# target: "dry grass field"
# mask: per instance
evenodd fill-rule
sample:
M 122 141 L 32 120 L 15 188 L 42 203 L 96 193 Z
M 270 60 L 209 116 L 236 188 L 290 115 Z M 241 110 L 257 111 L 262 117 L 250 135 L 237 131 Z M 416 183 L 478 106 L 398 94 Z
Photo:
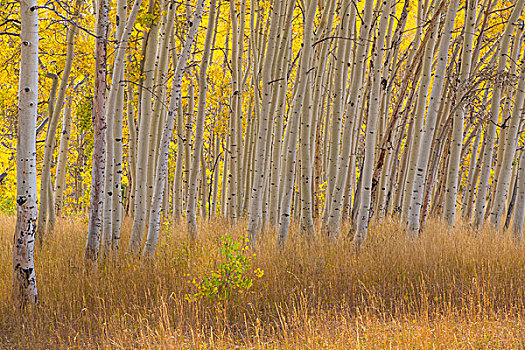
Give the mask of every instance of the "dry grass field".
M 336 243 L 319 241 L 308 244 L 298 238 L 292 239 L 285 251 L 276 251 L 272 234 L 267 234 L 253 251 L 249 250 L 239 252 L 254 259 L 243 275 L 254 283 L 244 294 L 233 291 L 225 301 L 205 297 L 192 300 L 188 297 L 197 293 L 196 281 L 216 270 L 221 263 L 220 237 L 227 232 L 238 238 L 246 229 L 243 223 L 232 226 L 222 220 L 200 224 L 201 239 L 196 246 L 188 245 L 186 227 L 165 225 L 154 263 L 148 264 L 124 254 L 131 223 L 126 222 L 120 252 L 116 258 L 99 265 L 98 273 L 85 273 L 83 266 L 83 253 L 87 223 L 85 217 L 59 221 L 53 240 L 35 252 L 40 304 L 20 312 L 11 301 L 11 250 L 14 218 L 1 217 L 0 224 L 0 349 L 524 349 L 525 342 L 525 247 L 499 233 L 488 231 L 478 234 L 466 227 L 460 228 L 451 236 L 443 224 L 431 221 L 420 240 L 407 242 L 401 228 L 394 222 L 373 223 L 366 246 L 357 254 L 349 239 L 343 238 Z M 264 270 L 262 278 L 253 274 L 255 267 Z

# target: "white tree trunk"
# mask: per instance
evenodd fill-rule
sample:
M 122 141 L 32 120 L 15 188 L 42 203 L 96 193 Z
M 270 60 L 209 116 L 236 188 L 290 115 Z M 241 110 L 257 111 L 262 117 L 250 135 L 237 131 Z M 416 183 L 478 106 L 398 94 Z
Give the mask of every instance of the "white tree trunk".
M 94 126 L 94 140 L 92 160 L 92 174 L 90 204 L 87 238 L 85 253 L 85 264 L 88 269 L 96 269 L 99 249 L 102 224 L 103 198 L 105 171 L 105 136 L 106 132 L 105 107 L 106 78 L 107 66 L 107 41 L 108 27 L 109 23 L 108 18 L 109 6 L 107 0 L 100 0 L 99 7 L 97 12 L 98 16 L 96 25 L 95 56 L 96 61 L 95 66 L 96 70 L 92 117 Z
M 498 67 L 496 73 L 499 77 L 494 85 L 490 113 L 490 120 L 484 136 L 484 145 L 483 160 L 476 198 L 476 202 L 474 216 L 474 226 L 480 229 L 483 224 L 485 218 L 486 196 L 492 164 L 494 141 L 496 130 L 496 125 L 499 119 L 500 101 L 503 86 L 501 76 L 504 72 L 506 67 L 509 46 L 512 33 L 516 22 L 521 14 L 525 4 L 525 0 L 518 0 L 509 18 L 503 37 L 501 38 L 500 45 L 496 54 L 498 58 Z
M 287 128 L 290 128 L 288 143 L 285 147 L 288 155 L 287 162 L 285 169 L 285 176 L 282 188 L 283 195 L 281 205 L 279 229 L 277 242 L 280 247 L 284 247 L 288 236 L 291 216 L 291 209 L 292 199 L 294 192 L 294 180 L 296 159 L 297 147 L 297 140 L 299 129 L 300 114 L 303 110 L 303 104 L 309 102 L 305 100 L 308 78 L 307 74 L 311 63 L 313 24 L 315 16 L 317 3 L 311 0 L 307 4 L 307 10 L 303 30 L 303 45 L 300 64 L 297 71 L 296 83 L 297 89 L 294 98 L 292 109 L 292 113 L 289 118 Z
M 391 0 L 388 0 L 383 2 L 379 24 L 376 42 L 376 48 L 372 55 L 373 61 L 371 65 L 372 71 L 372 85 L 369 104 L 370 108 L 366 126 L 365 151 L 365 157 L 363 169 L 361 173 L 361 180 L 360 202 L 357 216 L 356 229 L 354 240 L 356 245 L 360 246 L 366 238 L 371 214 L 372 204 L 371 199 L 372 181 L 375 162 L 375 150 L 377 127 L 380 109 L 380 99 L 381 77 L 384 52 L 384 45 L 389 16 Z M 372 1 L 367 0 L 367 3 Z
M 146 243 L 143 252 L 143 257 L 150 258 L 154 255 L 159 236 L 162 201 L 168 169 L 168 165 L 169 147 L 176 116 L 176 112 L 181 100 L 182 79 L 192 47 L 196 37 L 198 28 L 200 24 L 205 0 L 198 0 L 194 15 L 178 61 L 173 78 L 173 84 L 169 106 L 168 115 L 161 139 L 159 153 L 159 157 L 157 163 L 155 181 L 151 207 L 150 212 L 150 222 L 148 228 L 148 233 Z
M 65 188 L 66 168 L 68 157 L 68 152 L 71 129 L 71 108 L 73 96 L 70 95 L 63 115 L 61 136 L 59 152 L 58 158 L 54 191 L 55 197 L 55 207 L 56 215 L 60 217 L 62 215 L 63 201 L 63 193 Z
M 450 227 L 454 226 L 456 214 L 456 205 L 458 190 L 458 178 L 460 166 L 463 140 L 464 114 L 464 101 L 458 101 L 459 104 L 454 115 L 449 164 L 446 188 L 444 211 L 444 217 Z M 460 69 L 459 71 L 458 82 L 460 86 L 460 90 L 459 97 L 467 88 L 463 86 L 469 78 L 473 46 L 473 42 L 476 20 L 477 0 L 469 0 L 467 3 L 466 17 L 465 18 L 466 24 L 464 32 L 463 44 Z
M 41 206 L 41 209 L 38 216 L 38 229 L 39 240 L 42 244 L 45 233 L 52 234 L 54 230 L 55 218 L 54 198 L 52 192 L 48 189 L 52 188 L 51 171 L 53 160 L 53 156 L 55 148 L 55 136 L 61 111 L 64 104 L 65 98 L 74 56 L 74 41 L 76 33 L 76 26 L 72 24 L 68 27 L 67 36 L 67 48 L 65 66 L 60 80 L 60 84 L 56 101 L 53 101 L 54 105 L 53 112 L 48 123 L 48 132 L 47 130 L 44 151 L 44 156 L 42 169 L 40 195 L 40 201 L 45 204 Z M 81 4 L 77 1 L 77 10 Z M 46 230 L 46 222 L 49 223 Z
M 156 30 L 152 30 L 153 35 L 149 38 L 146 53 L 144 68 L 144 72 L 145 78 L 143 84 L 141 104 L 141 113 L 137 146 L 137 151 L 135 199 L 134 217 L 131 236 L 128 248 L 129 252 L 137 254 L 141 251 L 144 231 L 147 223 L 148 193 L 148 167 L 152 165 L 149 162 L 149 136 L 152 131 L 151 126 L 152 98 L 154 71 L 157 42 Z
M 421 143 L 419 148 L 415 179 L 409 207 L 408 220 L 408 227 L 407 234 L 413 236 L 419 234 L 419 222 L 423 199 L 424 189 L 432 141 L 434 137 L 439 108 L 440 108 L 443 96 L 442 92 L 444 84 L 445 76 L 448 60 L 448 52 L 455 19 L 458 8 L 459 0 L 452 0 L 448 6 L 443 32 L 440 43 L 433 83 L 427 115 L 423 132 L 421 136 Z
M 262 50 L 266 49 L 266 53 L 262 69 L 262 104 L 260 114 L 258 120 L 258 126 L 257 137 L 255 145 L 255 160 L 253 178 L 253 185 L 251 191 L 251 203 L 249 213 L 249 221 L 247 231 L 248 236 L 253 243 L 256 239 L 262 217 L 262 203 L 266 187 L 264 186 L 267 176 L 267 160 L 270 153 L 267 148 L 267 142 L 271 137 L 270 119 L 271 103 L 271 84 L 273 67 L 272 62 L 277 49 L 278 42 L 277 37 L 280 10 L 282 6 L 282 0 L 275 0 L 274 3 L 268 40 L 268 46 L 263 45 Z
M 501 218 L 505 210 L 505 204 L 510 185 L 511 176 L 518 138 L 518 131 L 524 110 L 523 108 L 525 95 L 525 56 L 522 56 L 521 63 L 521 70 L 518 79 L 518 84 L 511 115 L 507 130 L 507 134 L 503 146 L 503 159 L 501 165 L 501 169 L 497 183 L 494 198 L 494 202 L 491 213 L 491 223 L 495 228 L 500 228 Z
M 190 178 L 187 196 L 187 202 L 186 217 L 191 240 L 196 242 L 198 235 L 196 217 L 197 187 L 200 161 L 203 156 L 204 130 L 206 99 L 208 87 L 206 77 L 208 68 L 215 25 L 216 0 L 211 0 L 207 31 L 204 45 L 204 49 L 199 71 L 198 82 L 199 87 L 198 106 L 196 125 L 196 131 L 194 143 L 194 148 L 193 159 L 189 179 Z M 203 177 L 202 189 L 205 193 L 206 167 L 202 167 Z M 205 208 L 206 203 L 203 200 L 202 204 Z
M 19 79 L 18 104 L 19 112 L 17 142 L 17 218 L 14 236 L 13 256 L 14 300 L 22 306 L 28 303 L 36 304 L 38 297 L 34 264 L 34 253 L 37 212 L 37 185 L 36 162 L 36 131 L 38 96 L 38 64 L 39 42 L 37 0 L 20 0 L 21 26 L 20 38 L 21 42 L 21 55 Z

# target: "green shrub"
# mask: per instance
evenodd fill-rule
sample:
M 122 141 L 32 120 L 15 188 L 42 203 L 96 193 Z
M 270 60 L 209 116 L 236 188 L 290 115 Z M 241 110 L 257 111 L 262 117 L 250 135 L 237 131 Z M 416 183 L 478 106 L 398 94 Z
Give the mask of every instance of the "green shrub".
M 222 259 L 212 272 L 204 276 L 198 280 L 194 277 L 190 282 L 198 289 L 197 293 L 185 295 L 189 301 L 195 301 L 206 297 L 212 301 L 226 301 L 232 293 L 242 293 L 247 291 L 253 286 L 253 278 L 261 278 L 264 273 L 260 268 L 253 269 L 252 264 L 255 254 L 251 255 L 248 254 L 248 238 L 245 236 L 235 239 L 231 235 L 227 234 L 221 237 L 221 255 Z

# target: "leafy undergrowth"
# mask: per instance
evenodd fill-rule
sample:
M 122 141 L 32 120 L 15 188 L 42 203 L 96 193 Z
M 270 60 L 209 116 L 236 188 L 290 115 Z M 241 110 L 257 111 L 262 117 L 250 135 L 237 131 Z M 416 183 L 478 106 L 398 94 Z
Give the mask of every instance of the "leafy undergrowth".
M 184 225 L 165 225 L 154 263 L 147 264 L 125 253 L 131 224 L 125 221 L 120 252 L 114 258 L 100 264 L 97 273 L 85 273 L 83 266 L 83 250 L 85 245 L 86 219 L 59 220 L 55 234 L 45 246 L 37 250 L 36 263 L 40 302 L 37 307 L 20 312 L 11 301 L 11 249 L 14 218 L 1 217 L 0 222 L 0 349 L 7 349 L 314 349 L 421 349 L 525 349 L 525 323 L 522 319 L 525 309 L 525 248 L 504 235 L 486 230 L 478 235 L 464 225 L 451 236 L 441 223 L 430 222 L 420 240 L 406 242 L 402 228 L 394 222 L 373 223 L 367 244 L 357 254 L 349 238 L 341 238 L 336 243 L 320 240 L 309 243 L 293 237 L 284 251 L 277 251 L 273 233 L 266 233 L 253 251 L 243 238 L 245 224 L 232 225 L 219 220 L 199 224 L 201 239 L 197 245 L 190 245 Z

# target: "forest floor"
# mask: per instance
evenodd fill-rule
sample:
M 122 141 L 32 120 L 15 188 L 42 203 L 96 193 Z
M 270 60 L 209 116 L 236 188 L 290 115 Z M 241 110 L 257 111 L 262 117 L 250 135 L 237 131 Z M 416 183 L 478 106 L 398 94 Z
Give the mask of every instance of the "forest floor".
M 366 245 L 357 253 L 350 239 L 342 237 L 336 243 L 318 240 L 309 244 L 294 236 L 283 251 L 277 251 L 272 234 L 267 233 L 253 251 L 243 243 L 244 224 L 231 225 L 219 220 L 199 224 L 201 235 L 198 245 L 190 245 L 185 226 L 164 225 L 155 262 L 145 262 L 125 253 L 131 224 L 125 221 L 119 254 L 99 264 L 97 273 L 84 271 L 83 259 L 87 222 L 85 217 L 60 220 L 55 233 L 43 247 L 36 247 L 36 266 L 40 304 L 20 311 L 11 298 L 12 265 L 11 261 L 14 218 L 0 217 L 0 349 L 361 349 L 524 349 L 525 342 L 525 248 L 505 235 L 487 230 L 477 234 L 466 226 L 459 227 L 451 236 L 445 226 L 436 221 L 429 222 L 424 234 L 417 241 L 406 241 L 402 228 L 394 222 L 377 222 L 372 225 Z M 227 233 L 233 236 L 231 242 L 220 238 Z

